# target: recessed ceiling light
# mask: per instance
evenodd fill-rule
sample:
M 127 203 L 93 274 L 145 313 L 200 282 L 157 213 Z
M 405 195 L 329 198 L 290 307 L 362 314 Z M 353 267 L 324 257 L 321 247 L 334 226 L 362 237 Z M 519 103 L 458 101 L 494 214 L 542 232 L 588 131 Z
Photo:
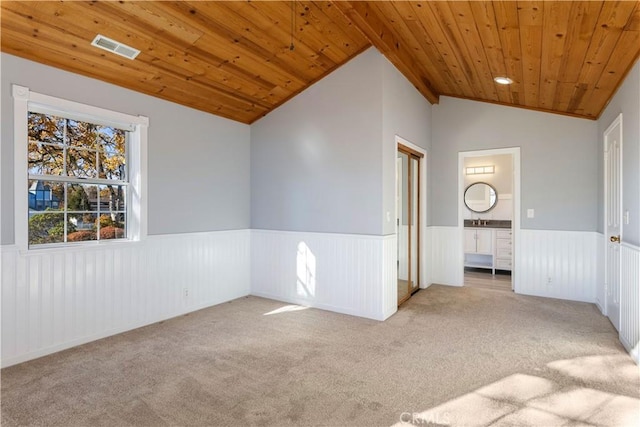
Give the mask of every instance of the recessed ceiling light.
M 513 82 L 510 78 L 506 77 L 495 77 L 494 80 L 496 83 L 504 85 L 508 85 L 513 83 Z
M 136 58 L 136 57 L 140 52 L 139 50 L 114 40 L 99 34 L 98 34 L 91 43 L 92 45 L 132 60 Z

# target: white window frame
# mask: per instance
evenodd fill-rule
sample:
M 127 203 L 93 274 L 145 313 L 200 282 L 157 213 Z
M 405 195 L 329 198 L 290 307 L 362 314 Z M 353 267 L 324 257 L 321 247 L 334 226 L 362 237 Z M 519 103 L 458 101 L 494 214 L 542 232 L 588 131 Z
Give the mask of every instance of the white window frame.
M 63 99 L 30 91 L 28 87 L 12 85 L 12 92 L 14 103 L 14 216 L 15 244 L 21 250 L 38 251 L 50 248 L 60 249 L 103 245 L 124 244 L 144 240 L 147 235 L 147 146 L 149 119 L 144 116 L 135 116 Z M 102 125 L 129 130 L 128 151 L 128 178 L 127 233 L 126 239 L 106 240 L 39 245 L 29 247 L 28 236 L 28 112 L 32 110 Z

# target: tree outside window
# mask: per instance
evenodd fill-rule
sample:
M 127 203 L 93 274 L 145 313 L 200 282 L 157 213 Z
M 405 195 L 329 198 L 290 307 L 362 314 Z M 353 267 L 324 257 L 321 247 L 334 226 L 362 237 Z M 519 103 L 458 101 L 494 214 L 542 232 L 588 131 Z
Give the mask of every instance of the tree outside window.
M 36 112 L 28 112 L 29 229 L 28 238 L 29 245 L 115 239 L 126 238 L 127 218 L 127 144 L 128 132 L 123 129 Z

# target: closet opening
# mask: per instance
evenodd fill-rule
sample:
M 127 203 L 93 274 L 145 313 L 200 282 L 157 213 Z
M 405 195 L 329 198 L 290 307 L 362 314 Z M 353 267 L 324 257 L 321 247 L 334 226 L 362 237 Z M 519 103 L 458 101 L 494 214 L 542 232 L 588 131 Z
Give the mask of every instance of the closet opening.
M 420 246 L 421 238 L 420 219 L 422 214 L 421 209 L 421 160 L 425 155 L 404 145 L 398 143 L 397 160 L 397 193 L 397 216 L 396 220 L 398 249 L 397 260 L 397 277 L 398 305 L 403 303 L 419 290 L 421 270 L 420 261 L 422 256 Z

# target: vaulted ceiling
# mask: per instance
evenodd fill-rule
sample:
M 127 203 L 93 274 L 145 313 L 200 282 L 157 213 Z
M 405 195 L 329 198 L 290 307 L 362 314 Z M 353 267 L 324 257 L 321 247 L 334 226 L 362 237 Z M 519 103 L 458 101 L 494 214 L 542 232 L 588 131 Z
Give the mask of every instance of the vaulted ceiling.
M 640 54 L 640 2 L 632 1 L 297 1 L 187 1 L 1 2 L 1 49 L 5 52 L 91 77 L 245 123 L 252 123 L 369 47 L 374 46 L 401 71 L 432 104 L 442 95 L 472 99 L 596 119 Z M 89 45 L 98 33 L 142 51 L 133 61 Z M 507 87 L 493 82 L 500 75 L 514 80 Z

